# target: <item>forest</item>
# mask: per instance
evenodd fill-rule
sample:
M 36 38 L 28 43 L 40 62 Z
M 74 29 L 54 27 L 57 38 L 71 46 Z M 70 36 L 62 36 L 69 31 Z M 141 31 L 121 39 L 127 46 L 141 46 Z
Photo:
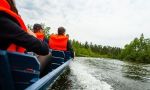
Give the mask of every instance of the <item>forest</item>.
M 87 42 L 87 41 L 84 43 L 78 42 L 80 41 L 72 40 L 73 47 L 76 53 L 76 56 L 92 57 L 96 57 L 109 58 L 118 59 L 126 61 L 136 62 L 141 63 L 150 63 L 150 39 L 148 38 L 144 38 L 144 36 L 142 33 L 141 35 L 138 39 L 137 37 L 132 41 L 128 44 L 125 45 L 124 48 L 115 47 L 107 46 L 98 45 L 90 43 Z

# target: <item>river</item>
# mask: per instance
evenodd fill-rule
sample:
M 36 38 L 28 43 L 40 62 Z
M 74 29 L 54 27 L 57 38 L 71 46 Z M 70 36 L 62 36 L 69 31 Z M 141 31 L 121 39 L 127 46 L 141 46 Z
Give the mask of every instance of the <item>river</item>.
M 69 67 L 61 77 L 56 82 L 52 87 L 50 90 L 150 90 L 150 64 L 140 64 L 125 62 L 118 60 L 112 59 L 96 58 L 92 58 L 78 57 L 72 62 L 71 63 Z

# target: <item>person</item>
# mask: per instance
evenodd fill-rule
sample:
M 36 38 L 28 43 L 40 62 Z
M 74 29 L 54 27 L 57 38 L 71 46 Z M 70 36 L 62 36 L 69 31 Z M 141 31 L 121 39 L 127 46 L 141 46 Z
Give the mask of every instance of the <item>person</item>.
M 48 55 L 49 53 L 49 49 L 48 44 L 40 40 L 35 37 L 34 33 L 33 33 L 29 30 L 28 30 L 18 12 L 15 6 L 14 1 L 15 0 L 0 0 L 0 50 L 5 50 L 9 51 L 14 52 L 24 53 L 26 49 L 29 51 L 31 51 L 39 55 Z M 41 68 L 45 67 L 41 64 Z M 40 64 L 41 62 L 44 62 L 39 60 Z
M 67 34 L 66 35 L 69 39 L 69 34 Z
M 33 31 L 36 36 L 36 38 L 37 38 L 42 41 L 48 44 L 48 39 L 45 38 L 47 37 L 45 37 L 43 28 L 41 24 L 36 23 L 36 24 L 33 25 Z M 49 63 L 51 62 L 49 61 L 45 62 L 46 59 L 49 59 L 50 60 L 50 56 L 51 58 L 50 54 L 48 55 L 44 55 L 46 56 L 40 55 L 35 55 L 40 61 L 40 63 L 44 66 L 46 66 L 48 64 L 49 66 L 48 62 Z M 45 75 L 46 74 L 44 69 L 48 67 L 43 67 L 45 68 L 41 68 L 42 73 L 41 76 L 41 77 Z M 43 70 L 44 70 L 44 71 L 43 72 Z
M 37 23 L 33 25 L 33 30 L 35 34 L 38 39 L 43 41 L 47 43 L 48 43 L 48 39 L 45 37 L 43 28 L 41 24 L 37 24 Z
M 69 35 L 65 35 L 65 31 L 66 31 L 64 27 L 59 27 L 58 30 L 58 34 L 51 34 L 49 40 L 49 47 L 54 50 L 69 51 L 71 52 L 71 57 L 74 58 L 74 52 L 70 41 L 69 40 Z

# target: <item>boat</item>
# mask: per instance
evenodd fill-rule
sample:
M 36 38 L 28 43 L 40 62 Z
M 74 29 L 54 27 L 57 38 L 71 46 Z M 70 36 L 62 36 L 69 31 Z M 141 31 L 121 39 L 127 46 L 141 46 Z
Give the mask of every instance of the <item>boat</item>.
M 72 60 L 70 52 L 66 51 L 67 52 L 61 51 L 52 50 L 52 57 L 50 58 L 51 62 L 51 63 L 47 68 L 47 74 L 42 77 L 40 77 L 40 64 L 36 57 L 34 56 L 29 55 L 25 54 L 21 54 L 16 52 L 9 52 L 1 50 L 0 51 L 0 90 L 45 90 L 49 89 L 49 87 L 53 85 L 58 78 L 64 71 L 68 66 L 69 64 Z

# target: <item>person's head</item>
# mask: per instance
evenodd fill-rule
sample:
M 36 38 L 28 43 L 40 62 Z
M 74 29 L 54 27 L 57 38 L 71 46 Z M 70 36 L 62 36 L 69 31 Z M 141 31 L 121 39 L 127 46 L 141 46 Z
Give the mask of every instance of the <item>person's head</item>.
M 64 27 L 59 27 L 58 30 L 58 35 L 64 35 L 66 30 L 65 29 Z
M 10 5 L 10 9 L 17 14 L 18 14 L 18 11 L 15 4 L 15 0 L 6 0 L 9 4 Z
M 43 32 L 43 29 L 41 24 L 35 24 L 34 23 L 33 28 L 34 33 L 41 32 Z
M 66 34 L 67 37 L 69 37 L 69 34 Z

